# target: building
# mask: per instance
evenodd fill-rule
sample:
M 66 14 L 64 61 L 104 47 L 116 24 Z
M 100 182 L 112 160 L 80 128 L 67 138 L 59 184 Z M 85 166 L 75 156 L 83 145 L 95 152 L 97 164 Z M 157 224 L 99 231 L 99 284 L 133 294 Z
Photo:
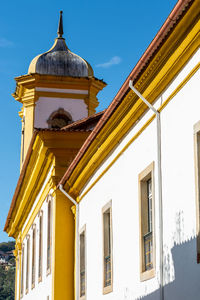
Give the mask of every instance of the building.
M 22 113 L 22 139 L 21 172 L 6 223 L 5 228 L 9 235 L 16 238 L 16 299 L 74 299 L 126 299 L 164 300 L 175 299 L 199 299 L 200 253 L 199 187 L 200 127 L 199 103 L 200 51 L 200 0 L 184 0 L 178 2 L 160 30 L 124 83 L 106 111 L 94 115 L 97 104 L 96 95 L 106 84 L 94 78 L 90 65 L 85 62 L 84 66 L 86 71 L 82 73 L 79 59 L 74 59 L 79 68 L 70 65 L 69 72 L 64 59 L 62 72 L 51 60 L 52 51 L 56 56 L 58 49 L 66 52 L 67 60 L 71 58 L 62 38 L 62 19 L 55 45 L 50 51 L 33 60 L 29 68 L 30 74 L 17 78 L 17 87 L 14 97 L 23 104 Z M 82 74 L 73 73 L 77 69 Z M 77 110 L 80 114 L 75 117 Z

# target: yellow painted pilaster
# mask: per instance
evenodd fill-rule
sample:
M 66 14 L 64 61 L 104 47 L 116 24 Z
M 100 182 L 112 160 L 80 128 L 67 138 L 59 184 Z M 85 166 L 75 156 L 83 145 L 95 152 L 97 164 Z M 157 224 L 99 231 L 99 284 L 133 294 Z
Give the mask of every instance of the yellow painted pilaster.
M 15 247 L 15 251 L 14 249 L 13 253 L 15 257 L 15 300 L 17 300 L 17 290 L 18 276 L 18 265 L 19 267 L 18 262 L 19 257 L 18 255 L 18 251 Z
M 21 295 L 20 296 L 21 286 L 21 270 L 22 254 L 22 249 L 21 238 L 18 239 L 21 241 L 16 242 L 16 244 L 15 248 L 17 252 L 18 258 L 18 266 L 16 263 L 16 275 L 17 273 L 19 277 L 17 278 L 16 276 L 15 283 L 15 300 L 16 300 L 20 299 Z M 17 272 L 17 271 L 17 266 L 19 270 L 19 272 Z M 18 291 L 17 289 L 17 283 L 18 285 Z M 18 295 L 17 293 L 18 292 Z
M 76 232 L 76 225 L 77 227 L 76 218 L 76 207 L 74 204 L 71 208 L 71 210 L 74 216 L 75 226 L 75 230 L 74 245 L 74 256 L 76 259 L 76 237 L 77 239 Z M 74 294 L 76 298 L 76 263 L 77 263 L 75 258 L 74 263 Z
M 53 233 L 53 275 L 52 273 L 53 286 L 52 295 L 54 300 L 74 300 L 74 219 L 73 215 L 71 211 L 71 202 L 59 191 L 55 191 L 54 201 L 53 218 L 54 222 L 53 227 L 54 228 Z
M 34 107 L 35 105 L 33 100 L 27 101 L 24 105 L 25 118 L 24 123 L 25 121 L 24 128 L 24 151 L 23 155 L 25 159 L 26 156 L 26 152 L 27 153 L 30 142 L 33 134 L 34 124 Z

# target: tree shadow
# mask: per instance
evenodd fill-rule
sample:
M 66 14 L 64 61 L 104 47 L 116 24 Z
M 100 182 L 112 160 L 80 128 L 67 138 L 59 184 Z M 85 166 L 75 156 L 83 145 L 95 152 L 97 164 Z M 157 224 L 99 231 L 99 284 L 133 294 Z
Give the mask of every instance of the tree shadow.
M 164 278 L 165 282 L 164 289 L 164 299 L 171 300 L 200 300 L 200 266 L 197 262 L 196 245 L 196 238 L 191 238 L 190 240 L 183 242 L 179 241 L 180 244 L 175 243 L 171 250 L 171 254 L 167 250 L 168 254 L 164 254 Z M 159 289 L 147 295 L 135 299 L 139 300 L 141 299 L 146 300 L 159 300 L 160 294 Z M 172 259 L 173 265 L 171 263 L 171 259 Z M 172 257 L 170 259 L 170 254 Z

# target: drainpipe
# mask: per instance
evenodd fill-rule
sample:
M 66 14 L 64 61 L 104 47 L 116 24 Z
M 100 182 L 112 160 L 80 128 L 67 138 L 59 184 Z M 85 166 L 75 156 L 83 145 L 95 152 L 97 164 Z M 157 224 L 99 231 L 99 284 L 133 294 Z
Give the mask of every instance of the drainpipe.
M 63 189 L 63 185 L 60 184 L 59 187 L 60 191 L 76 206 L 76 220 L 75 239 L 75 243 L 76 255 L 75 253 L 76 264 L 75 273 L 76 271 L 75 278 L 75 287 L 76 285 L 75 294 L 75 299 L 78 300 L 79 300 L 79 247 L 80 243 L 79 238 L 79 203 L 75 200 Z
M 156 115 L 157 123 L 157 158 L 158 178 L 158 188 L 159 208 L 159 226 L 160 250 L 160 300 L 164 300 L 164 286 L 163 265 L 163 214 L 162 193 L 162 179 L 161 158 L 161 129 L 160 112 L 155 109 L 140 93 L 133 85 L 133 83 L 130 79 L 129 84 L 129 86 L 138 96 Z

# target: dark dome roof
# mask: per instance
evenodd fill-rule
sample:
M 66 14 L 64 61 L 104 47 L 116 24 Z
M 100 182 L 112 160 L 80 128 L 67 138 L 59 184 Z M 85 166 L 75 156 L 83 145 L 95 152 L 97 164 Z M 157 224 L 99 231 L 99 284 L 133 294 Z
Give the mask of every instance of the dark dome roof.
M 29 67 L 28 73 L 35 73 L 51 75 L 65 76 L 80 77 L 86 77 L 93 76 L 93 72 L 92 68 L 89 63 L 79 56 L 70 51 L 67 46 L 63 37 L 57 37 L 52 48 L 48 51 L 35 57 L 32 61 Z
M 48 51 L 35 57 L 32 61 L 29 67 L 28 74 L 37 73 L 47 75 L 69 76 L 74 77 L 86 77 L 93 76 L 93 70 L 89 63 L 79 56 L 71 52 L 68 48 L 63 37 L 62 38 L 63 32 L 63 26 L 62 11 L 60 11 L 60 15 L 58 29 L 58 38 L 56 38 L 55 42 L 52 48 Z

